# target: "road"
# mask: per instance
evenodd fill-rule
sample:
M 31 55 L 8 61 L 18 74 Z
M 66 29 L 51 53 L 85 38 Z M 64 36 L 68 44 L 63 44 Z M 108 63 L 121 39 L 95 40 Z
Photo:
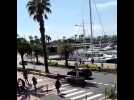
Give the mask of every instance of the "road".
M 102 100 L 104 99 L 99 99 L 104 97 L 104 92 L 106 87 L 111 87 L 115 84 L 117 84 L 117 76 L 118 75 L 109 73 L 103 72 L 93 72 L 92 80 L 86 80 L 88 84 L 93 84 L 91 85 L 90 85 L 84 88 L 78 87 L 76 87 L 72 86 L 65 82 L 64 84 L 63 82 L 63 85 L 61 89 L 62 93 L 66 93 L 65 94 L 64 96 L 69 99 L 74 100 L 84 100 L 85 96 L 85 93 L 88 92 L 88 97 L 87 95 L 88 99 L 86 100 Z M 71 70 L 70 69 L 58 67 L 55 67 L 49 66 L 49 71 L 52 73 L 66 74 L 66 73 Z M 45 70 L 44 66 L 40 65 L 40 66 L 29 64 L 25 67 L 28 68 L 32 68 L 41 70 Z M 17 67 L 22 67 L 22 66 L 17 63 Z

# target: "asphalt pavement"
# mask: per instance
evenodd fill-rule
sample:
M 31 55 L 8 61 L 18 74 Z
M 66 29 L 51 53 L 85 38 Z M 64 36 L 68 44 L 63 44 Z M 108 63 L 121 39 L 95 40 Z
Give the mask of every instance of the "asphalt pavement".
M 116 83 L 117 85 L 117 74 L 108 73 L 104 72 L 93 72 L 93 75 L 91 80 L 85 80 L 89 85 L 84 88 L 79 87 L 75 87 L 65 82 L 63 83 L 62 84 L 61 92 L 63 93 L 65 98 L 73 100 L 86 100 L 83 98 L 85 98 L 87 94 L 87 100 L 103 100 L 103 99 L 105 96 L 104 91 L 105 93 L 105 88 L 109 87 L 113 87 Z M 72 69 L 63 68 L 59 67 L 55 67 L 49 66 L 49 71 L 52 73 L 58 74 L 57 73 L 61 74 L 66 75 L 67 72 L 71 70 Z M 45 71 L 45 67 L 41 65 L 40 66 L 29 64 L 25 66 L 27 67 L 25 68 L 32 68 L 36 69 L 43 70 Z M 22 66 L 18 64 L 20 63 L 17 63 L 17 67 L 22 67 Z

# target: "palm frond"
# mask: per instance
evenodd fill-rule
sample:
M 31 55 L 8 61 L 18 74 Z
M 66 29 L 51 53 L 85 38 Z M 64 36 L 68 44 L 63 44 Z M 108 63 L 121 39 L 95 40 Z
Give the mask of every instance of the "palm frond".
M 51 9 L 47 7 L 45 7 L 45 11 L 48 13 L 51 13 Z
M 51 4 L 50 3 L 49 4 L 50 0 L 42 0 L 42 2 L 39 1 L 41 0 L 32 0 L 28 2 L 26 6 L 28 9 L 28 11 L 30 16 L 33 16 L 33 19 L 38 21 L 38 19 L 40 15 L 44 15 L 44 18 L 47 19 L 48 19 L 47 13 L 51 13 L 51 9 L 50 8 Z
M 48 16 L 46 14 L 44 15 L 45 19 L 48 19 Z

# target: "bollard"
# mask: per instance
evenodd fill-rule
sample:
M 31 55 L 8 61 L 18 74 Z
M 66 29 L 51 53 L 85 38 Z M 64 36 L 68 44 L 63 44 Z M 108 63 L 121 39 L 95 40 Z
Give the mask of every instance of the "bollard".
M 48 93 L 48 84 L 46 84 L 46 85 L 47 95 Z
M 105 88 L 105 100 L 106 100 L 106 96 L 107 88 Z
M 86 93 L 85 100 L 87 100 L 87 95 Z

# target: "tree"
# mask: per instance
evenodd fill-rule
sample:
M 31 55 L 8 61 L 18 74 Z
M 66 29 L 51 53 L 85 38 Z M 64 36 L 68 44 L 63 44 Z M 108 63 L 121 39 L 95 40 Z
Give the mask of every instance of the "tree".
M 117 35 L 114 35 L 110 38 L 112 38 L 112 42 L 113 44 L 117 44 Z
M 79 35 L 79 42 L 83 42 L 82 41 L 84 37 L 83 33 L 82 35 Z
M 42 48 L 38 45 L 34 45 L 33 50 L 34 51 L 34 55 L 36 58 L 36 63 L 38 64 L 39 63 L 38 56 L 42 54 Z
M 34 53 L 34 55 L 36 59 L 36 60 L 37 65 L 39 63 L 38 56 L 41 55 L 42 55 L 42 51 L 43 51 L 41 47 L 41 43 L 39 38 L 37 37 L 39 36 L 34 36 L 34 38 L 31 36 L 29 36 L 30 42 L 31 48 L 32 46 L 32 50 Z
M 68 43 L 63 43 L 59 44 L 57 49 L 58 53 L 59 54 L 64 57 L 65 61 L 65 66 L 68 67 L 68 61 L 69 55 L 73 50 L 72 46 Z
M 47 14 L 50 13 L 51 13 L 50 5 L 51 7 L 50 2 L 49 0 L 30 0 L 27 4 L 28 11 L 30 16 L 33 16 L 33 19 L 39 23 L 40 28 L 41 38 L 43 49 L 44 57 L 45 71 L 47 73 L 49 73 L 48 66 L 48 59 L 46 51 L 46 47 L 45 36 L 45 30 L 44 23 L 44 19 L 48 19 Z
M 22 64 L 23 69 L 25 70 L 24 59 L 24 54 L 27 54 L 25 53 L 30 54 L 32 50 L 29 43 L 23 38 L 17 38 L 17 50 L 21 56 Z
M 75 34 L 75 43 L 77 39 L 77 36 L 79 35 Z
M 48 35 L 46 35 L 46 40 L 48 44 L 49 42 L 51 39 L 52 38 Z

